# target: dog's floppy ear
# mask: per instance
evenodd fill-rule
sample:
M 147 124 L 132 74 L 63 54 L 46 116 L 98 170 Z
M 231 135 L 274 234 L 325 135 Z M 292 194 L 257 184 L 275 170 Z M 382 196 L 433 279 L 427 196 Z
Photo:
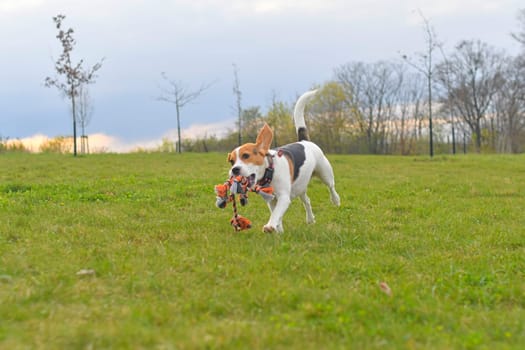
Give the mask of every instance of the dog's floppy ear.
M 227 160 L 227 161 L 233 165 L 234 164 L 236 159 L 234 158 L 236 158 L 234 152 L 230 152 L 232 153 L 228 153 Z
M 260 130 L 256 140 L 256 145 L 257 149 L 260 154 L 265 155 L 267 154 L 270 148 L 273 138 L 273 133 L 271 129 L 267 123 L 266 122 L 261 130 Z

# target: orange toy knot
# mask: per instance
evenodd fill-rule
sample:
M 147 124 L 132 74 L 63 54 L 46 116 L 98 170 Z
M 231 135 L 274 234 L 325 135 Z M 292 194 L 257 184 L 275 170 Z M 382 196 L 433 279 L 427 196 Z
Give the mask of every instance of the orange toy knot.
M 273 191 L 273 187 L 267 186 L 262 186 L 256 185 L 253 191 L 262 196 L 267 202 L 273 200 L 274 198 Z
M 216 206 L 221 209 L 225 208 L 229 200 L 228 197 L 228 193 L 229 187 L 226 182 L 225 184 L 216 185 L 215 187 L 216 199 Z
M 233 227 L 235 231 L 239 231 L 246 230 L 251 228 L 251 221 L 248 219 L 240 215 L 235 216 L 232 218 L 230 222 Z

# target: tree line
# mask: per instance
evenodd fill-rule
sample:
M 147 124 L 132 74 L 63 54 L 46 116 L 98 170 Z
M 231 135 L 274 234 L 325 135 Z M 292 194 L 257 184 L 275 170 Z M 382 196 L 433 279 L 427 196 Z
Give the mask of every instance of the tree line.
M 461 40 L 450 52 L 446 52 L 436 39 L 436 35 L 425 20 L 428 50 L 419 55 L 424 69 L 408 61 L 405 54 L 402 59 L 369 63 L 361 62 L 350 62 L 335 68 L 331 80 L 318 86 L 320 92 L 309 107 L 307 121 L 312 139 L 328 152 L 335 153 L 402 154 L 423 154 L 428 148 L 431 135 L 435 141 L 430 143 L 439 153 L 476 152 L 522 153 L 525 149 L 525 8 L 519 13 L 520 30 L 511 36 L 522 45 L 523 51 L 514 57 L 480 40 Z M 293 103 L 274 100 L 264 115 L 258 106 L 242 109 L 239 125 L 244 139 L 254 141 L 258 128 L 267 121 L 275 130 L 277 144 L 295 141 L 292 114 Z M 224 138 L 210 137 L 184 141 L 182 148 L 187 151 L 226 151 L 237 145 L 235 138 L 240 132 L 233 130 Z M 433 118 L 434 127 L 430 135 L 429 128 Z M 436 64 L 432 63 L 432 51 Z

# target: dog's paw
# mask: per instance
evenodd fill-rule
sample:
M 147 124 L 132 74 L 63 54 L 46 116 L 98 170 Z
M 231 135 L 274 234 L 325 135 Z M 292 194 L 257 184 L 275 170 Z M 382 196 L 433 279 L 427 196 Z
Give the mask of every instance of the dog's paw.
M 272 233 L 276 231 L 276 229 L 272 226 L 268 225 L 264 225 L 262 231 L 265 233 Z
M 331 193 L 331 200 L 334 205 L 339 206 L 340 206 L 341 203 L 339 195 L 335 192 L 335 191 Z
M 316 217 L 308 217 L 307 215 L 306 222 L 308 224 L 314 224 L 316 223 L 315 218 Z

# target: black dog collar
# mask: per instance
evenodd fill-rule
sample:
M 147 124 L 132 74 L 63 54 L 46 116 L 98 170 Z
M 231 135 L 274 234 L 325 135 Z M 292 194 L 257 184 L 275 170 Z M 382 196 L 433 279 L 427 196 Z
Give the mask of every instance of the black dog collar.
M 273 179 L 274 168 L 273 157 L 269 152 L 266 156 L 269 164 L 268 165 L 262 178 L 258 182 L 257 184 L 262 187 L 269 186 L 271 183 Z

